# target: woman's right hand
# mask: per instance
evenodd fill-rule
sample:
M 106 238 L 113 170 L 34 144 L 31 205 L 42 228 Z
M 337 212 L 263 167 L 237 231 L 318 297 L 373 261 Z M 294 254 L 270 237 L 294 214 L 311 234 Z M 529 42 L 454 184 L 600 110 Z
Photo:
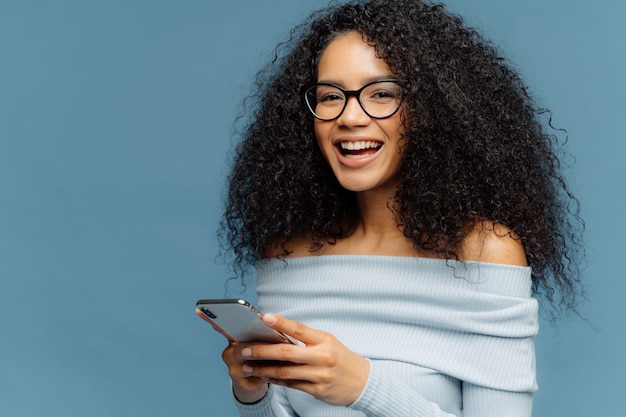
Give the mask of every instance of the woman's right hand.
M 233 392 L 237 400 L 242 403 L 253 403 L 261 400 L 266 395 L 268 388 L 268 380 L 264 378 L 252 377 L 244 373 L 244 366 L 247 359 L 244 359 L 241 352 L 244 348 L 250 345 L 249 343 L 243 343 L 231 342 L 227 348 L 222 352 L 222 358 L 228 367 L 229 374 L 231 378 L 233 386 Z

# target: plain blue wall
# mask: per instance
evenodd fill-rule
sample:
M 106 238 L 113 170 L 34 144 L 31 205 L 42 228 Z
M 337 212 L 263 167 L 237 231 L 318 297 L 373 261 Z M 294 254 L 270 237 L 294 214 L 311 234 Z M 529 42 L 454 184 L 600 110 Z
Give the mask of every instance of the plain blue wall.
M 227 269 L 219 261 L 215 233 L 220 212 L 233 120 L 255 72 L 291 27 L 326 1 L 102 0 L 0 0 L 0 416 L 234 416 L 225 369 L 219 357 L 225 342 L 193 314 L 195 299 L 223 295 Z M 451 0 L 446 3 L 502 47 L 544 104 L 553 110 L 555 123 L 569 130 L 569 148 L 578 160 L 571 177 L 587 222 L 589 303 L 583 310 L 589 322 L 573 319 L 554 325 L 545 322 L 537 342 L 540 391 L 536 395 L 535 416 L 625 416 L 626 335 L 624 298 L 626 284 L 620 267 L 625 203 L 626 101 L 626 3 L 619 0 L 578 1 L 566 0 Z

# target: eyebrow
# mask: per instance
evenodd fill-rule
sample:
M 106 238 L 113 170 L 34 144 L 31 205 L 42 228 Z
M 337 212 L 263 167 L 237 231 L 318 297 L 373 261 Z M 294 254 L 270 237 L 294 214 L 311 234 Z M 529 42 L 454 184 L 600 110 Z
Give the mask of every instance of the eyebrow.
M 388 75 L 379 75 L 367 78 L 368 79 L 363 80 L 363 86 L 374 82 L 385 80 L 395 80 L 399 79 L 395 76 L 390 74 Z M 318 80 L 317 83 L 338 85 L 343 87 L 343 83 L 340 82 L 335 80 L 325 79 L 327 80 Z

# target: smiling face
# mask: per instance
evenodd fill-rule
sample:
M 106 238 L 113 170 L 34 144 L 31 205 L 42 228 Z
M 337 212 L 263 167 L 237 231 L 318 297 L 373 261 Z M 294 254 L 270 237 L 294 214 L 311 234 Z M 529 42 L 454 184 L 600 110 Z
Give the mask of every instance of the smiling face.
M 353 96 L 348 101 L 344 111 L 337 119 L 329 121 L 314 120 L 314 130 L 319 146 L 340 184 L 346 189 L 358 192 L 374 190 L 394 191 L 397 184 L 397 174 L 400 166 L 402 133 L 400 118 L 400 111 L 385 119 L 374 119 L 367 115 Z M 353 31 L 342 34 L 329 43 L 320 58 L 318 69 L 318 83 L 328 83 L 337 85 L 346 90 L 356 90 L 374 81 L 395 78 L 388 64 L 376 56 L 374 47 L 367 44 L 359 33 Z

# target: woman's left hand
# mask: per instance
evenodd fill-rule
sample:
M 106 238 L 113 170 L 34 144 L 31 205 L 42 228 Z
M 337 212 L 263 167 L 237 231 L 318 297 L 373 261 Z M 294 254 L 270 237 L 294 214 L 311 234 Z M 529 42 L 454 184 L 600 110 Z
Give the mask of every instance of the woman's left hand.
M 263 318 L 267 325 L 303 343 L 307 346 L 286 344 L 252 345 L 242 350 L 241 355 L 248 360 L 243 366 L 243 372 L 250 376 L 267 379 L 271 383 L 297 389 L 310 394 L 320 400 L 333 405 L 344 406 L 352 404 L 359 397 L 365 386 L 369 375 L 369 361 L 346 347 L 331 334 L 310 328 L 298 322 L 287 319 L 275 314 L 266 314 Z

